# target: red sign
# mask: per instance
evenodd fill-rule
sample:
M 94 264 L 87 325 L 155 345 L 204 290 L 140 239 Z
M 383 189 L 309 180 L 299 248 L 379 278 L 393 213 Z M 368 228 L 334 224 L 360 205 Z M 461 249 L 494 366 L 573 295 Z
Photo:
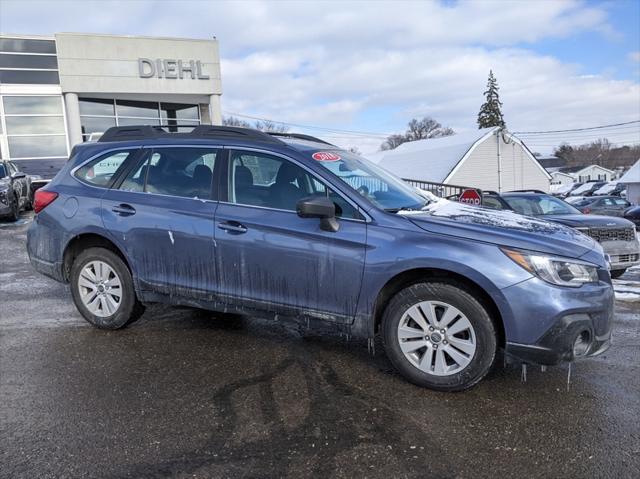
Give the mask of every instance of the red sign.
M 341 159 L 341 157 L 337 154 L 330 152 L 317 152 L 312 155 L 313 159 L 317 161 L 337 161 Z
M 482 200 L 480 195 L 477 190 L 473 189 L 465 189 L 459 198 L 459 202 L 469 204 L 476 206 L 480 206 L 482 204 Z

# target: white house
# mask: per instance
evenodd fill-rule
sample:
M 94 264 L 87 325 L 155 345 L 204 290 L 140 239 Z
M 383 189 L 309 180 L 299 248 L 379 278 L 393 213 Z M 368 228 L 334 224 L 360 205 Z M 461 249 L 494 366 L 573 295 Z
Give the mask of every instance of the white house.
M 618 182 L 623 183 L 627 185 L 627 200 L 635 205 L 640 205 L 640 160 L 638 160 L 622 177 Z
M 615 172 L 611 170 L 598 165 L 590 165 L 586 166 L 578 166 L 561 168 L 557 171 L 572 176 L 575 181 L 582 183 L 592 181 L 598 181 L 609 182 L 613 180 L 615 176 Z
M 512 134 L 495 127 L 467 132 L 441 138 L 421 140 L 405 143 L 393 150 L 383 151 L 370 155 L 370 159 L 401 178 L 474 187 L 489 190 L 504 191 L 524 189 L 537 189 L 549 192 L 551 177 L 522 142 Z

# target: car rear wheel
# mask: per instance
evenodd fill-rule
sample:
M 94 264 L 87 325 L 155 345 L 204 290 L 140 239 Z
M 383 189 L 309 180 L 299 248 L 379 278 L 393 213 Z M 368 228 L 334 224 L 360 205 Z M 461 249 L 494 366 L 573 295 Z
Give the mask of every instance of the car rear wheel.
M 10 212 L 8 218 L 9 221 L 13 221 L 14 222 L 18 220 L 19 216 L 19 204 L 17 196 L 14 194 L 15 195 L 11 195 L 10 202 Z
M 478 300 L 459 285 L 441 282 L 415 284 L 401 291 L 391 300 L 384 313 L 382 327 L 386 353 L 394 366 L 408 381 L 420 386 L 443 391 L 460 391 L 473 386 L 487 374 L 495 359 L 497 344 L 495 327 L 487 310 Z
M 611 278 L 614 279 L 621 277 L 626 271 L 626 268 L 624 269 L 610 271 Z
M 144 307 L 137 299 L 131 274 L 127 266 L 119 256 L 110 250 L 102 248 L 90 248 L 78 255 L 73 264 L 71 271 L 71 287 L 73 299 L 78 310 L 89 323 L 101 329 L 119 329 L 138 319 L 144 313 Z

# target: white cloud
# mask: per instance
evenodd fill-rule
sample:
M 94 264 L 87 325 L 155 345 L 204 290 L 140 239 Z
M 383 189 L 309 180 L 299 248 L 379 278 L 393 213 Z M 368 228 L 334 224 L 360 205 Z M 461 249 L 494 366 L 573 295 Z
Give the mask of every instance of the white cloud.
M 78 2 L 30 2 L 1 0 L 0 30 L 21 33 L 52 33 L 56 31 L 82 31 L 205 38 L 216 35 L 222 48 L 223 109 L 295 123 L 386 133 L 401 131 L 412 116 L 430 115 L 459 131 L 474 128 L 489 68 L 494 70 L 499 81 L 507 124 L 514 130 L 560 129 L 640 119 L 640 86 L 637 80 L 613 80 L 604 72 L 585 71 L 579 64 L 570 64 L 534 52 L 536 42 L 550 38 L 568 38 L 588 31 L 603 35 L 603 42 L 617 35 L 608 23 L 606 10 L 577 0 L 536 2 L 515 1 L 405 2 L 204 2 L 190 1 L 82 2 L 82 15 L 73 14 L 78 10 Z M 327 133 L 326 137 L 344 145 L 356 144 L 365 152 L 375 150 L 382 140 L 376 137 L 366 139 Z

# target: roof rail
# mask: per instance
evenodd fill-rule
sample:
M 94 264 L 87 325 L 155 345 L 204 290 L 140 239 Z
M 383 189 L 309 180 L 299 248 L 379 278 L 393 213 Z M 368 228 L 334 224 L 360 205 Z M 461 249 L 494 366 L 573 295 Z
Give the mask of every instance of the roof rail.
M 514 193 L 530 193 L 545 194 L 549 194 L 541 190 L 535 189 L 522 189 L 520 190 L 511 190 L 507 192 Z
M 323 143 L 329 145 L 336 146 L 326 141 L 309 135 L 296 133 L 280 132 L 266 132 L 270 135 L 276 137 L 284 137 L 311 141 Z
M 205 139 L 209 138 L 224 139 L 251 139 L 264 142 L 282 144 L 282 141 L 269 134 L 254 129 L 226 126 L 202 125 L 194 127 L 190 125 L 162 125 L 158 126 L 140 125 L 131 126 L 111 127 L 105 131 L 98 141 L 101 142 L 107 142 L 152 139 L 171 137 L 192 138 L 198 138 Z M 186 128 L 191 126 L 193 131 L 186 133 L 175 133 L 165 130 L 165 128 Z

